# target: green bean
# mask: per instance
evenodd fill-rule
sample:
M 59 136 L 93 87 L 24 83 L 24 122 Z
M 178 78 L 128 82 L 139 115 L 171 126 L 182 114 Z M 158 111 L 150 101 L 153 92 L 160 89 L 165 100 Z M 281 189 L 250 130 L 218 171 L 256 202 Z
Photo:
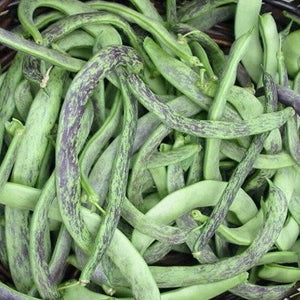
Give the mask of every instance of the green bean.
M 104 80 L 101 80 L 96 87 L 92 97 L 92 101 L 94 109 L 94 127 L 96 128 L 100 128 L 103 124 L 106 118 L 106 104 L 105 89 L 105 85 Z
M 195 156 L 193 161 L 190 167 L 188 175 L 186 182 L 186 185 L 190 185 L 195 183 L 203 179 L 202 177 L 203 163 L 203 151 L 199 151 Z
M 217 7 L 212 10 L 205 11 L 198 16 L 188 21 L 187 23 L 195 27 L 200 30 L 205 31 L 209 29 L 220 22 L 223 22 L 228 20 L 234 17 L 235 12 L 236 8 L 236 5 L 226 5 L 218 7 Z M 232 1 L 228 0 L 230 1 L 228 2 L 234 2 Z
M 165 197 L 168 193 L 167 182 L 167 171 L 166 167 L 162 166 L 163 167 L 151 168 L 150 167 L 149 171 L 151 175 L 154 182 L 154 184 L 160 197 L 161 198 Z
M 72 240 L 71 237 L 63 224 L 62 223 L 56 242 L 55 247 L 52 253 L 52 256 L 49 265 L 49 271 L 55 283 L 58 284 L 63 279 L 64 273 L 67 267 L 67 263 L 66 262 L 71 248 L 71 244 Z
M 112 136 L 116 129 L 118 124 L 121 112 L 121 107 L 122 103 L 119 95 L 117 95 L 112 108 L 110 114 L 107 118 L 104 123 L 94 135 L 86 144 L 80 155 L 79 160 L 80 169 L 81 175 L 81 184 L 88 194 L 89 198 L 90 196 L 93 203 L 93 197 L 97 199 L 96 193 L 92 189 L 88 181 L 88 174 L 97 157 L 101 151 L 103 146 L 107 143 Z
M 186 239 L 186 244 L 188 245 L 189 249 L 193 249 L 194 244 L 197 239 L 199 232 L 200 228 L 197 229 L 197 224 L 192 217 L 191 214 L 185 214 L 185 215 L 179 218 L 177 218 L 176 222 L 180 228 L 185 229 L 193 229 L 189 234 Z M 202 252 L 202 256 L 200 258 L 199 256 L 193 257 L 196 259 L 202 264 L 205 263 L 213 263 L 217 261 L 218 259 L 213 251 L 209 245 L 206 245 L 203 250 Z
M 6 72 L 4 73 L 0 73 L 0 88 L 1 88 L 4 81 L 7 73 Z
M 151 155 L 150 160 L 147 165 L 147 168 L 155 168 L 163 166 L 167 166 L 173 164 L 177 164 L 187 159 L 192 157 L 198 153 L 201 149 L 201 146 L 196 144 L 189 144 L 176 148 L 166 152 L 156 152 Z
M 289 152 L 295 161 L 299 164 L 300 164 L 300 143 L 299 132 L 297 124 L 297 115 L 294 116 L 294 117 L 289 120 L 286 124 L 286 141 Z
M 56 40 L 54 41 L 56 42 L 51 42 L 51 47 L 62 52 L 65 52 L 69 50 L 74 48 L 93 47 L 95 40 L 91 35 L 84 31 L 80 29 L 78 29 L 68 34 L 63 36 L 63 37 Z
M 283 299 L 290 289 L 292 288 L 293 284 L 283 285 L 278 285 L 274 286 L 270 285 L 266 286 L 257 285 L 247 282 L 248 283 L 240 284 L 229 291 L 236 295 L 240 296 L 246 299 L 253 300 L 261 299 L 262 300 L 279 300 Z
M 271 75 L 274 80 L 276 80 L 277 70 L 277 59 L 276 55 L 279 50 L 279 38 L 275 21 L 270 13 L 265 13 L 259 17 L 259 29 L 263 44 L 263 63 L 265 71 Z
M 49 193 L 49 189 L 52 189 L 54 185 L 54 173 L 53 173 L 46 184 L 42 191 L 32 217 L 30 225 L 30 241 L 29 245 L 30 263 L 33 276 L 35 284 L 42 298 L 57 298 L 59 294 L 55 285 L 54 280 L 50 274 L 48 263 L 49 253 L 47 253 L 49 246 L 49 238 L 48 211 L 54 200 L 54 197 Z
M 26 121 L 26 131 L 24 135 L 17 154 L 15 164 L 12 173 L 12 181 L 34 186 L 38 176 L 40 167 L 48 142 L 46 137 L 50 132 L 57 117 L 59 109 L 63 80 L 65 76 L 65 72 L 55 68 L 51 74 L 46 93 L 45 90 L 40 90 L 35 98 Z M 25 211 L 16 210 L 6 207 L 5 213 L 6 217 L 6 229 L 7 233 L 6 237 L 9 260 L 12 269 L 14 269 L 14 281 L 16 285 L 21 291 L 25 291 L 31 287 L 31 276 L 28 253 L 27 249 L 29 241 L 28 217 L 29 213 Z M 23 261 L 23 265 L 18 264 L 18 258 Z M 21 253 L 15 250 L 22 248 Z M 14 232 L 11 236 L 7 234 Z M 34 148 L 33 145 L 39 145 Z
M 191 26 L 186 24 L 180 23 L 181 24 L 176 24 L 171 27 L 176 33 L 181 34 L 186 38 L 188 38 L 188 40 L 195 41 L 199 42 L 200 44 L 205 50 L 209 59 L 213 69 L 218 77 L 223 71 L 225 64 L 225 58 L 224 54 L 216 42 L 205 33 Z
M 236 3 L 238 1 L 232 0 L 214 0 L 210 2 L 204 1 L 200 1 L 202 2 L 199 6 L 199 1 L 192 1 L 188 3 L 187 3 L 180 8 L 178 12 L 179 18 L 183 21 L 187 22 L 194 19 L 195 18 L 197 18 L 206 13 L 209 11 L 212 11 L 218 7 L 224 5 L 232 3 Z
M 297 239 L 299 235 L 299 225 L 296 221 L 292 216 L 289 216 L 276 242 L 276 244 L 277 248 L 283 251 L 288 250 L 293 246 Z
M 5 122 L 8 121 L 11 117 L 15 108 L 14 92 L 21 79 L 22 75 L 22 70 L 20 67 L 21 63 L 22 65 L 23 57 L 21 54 L 17 54 L 12 64 L 7 72 L 0 91 L 0 100 L 1 98 L 0 107 L 1 107 L 0 116 L 1 123 L 0 124 L 0 153 L 2 148 L 3 142 L 3 138 L 5 127 Z
M 166 255 L 173 249 L 174 245 L 168 243 L 162 242 L 155 242 L 154 244 L 149 247 L 143 255 L 143 258 L 148 265 L 153 264 L 161 260 L 163 260 Z
M 29 244 L 28 235 L 29 237 L 28 222 L 29 212 L 5 206 L 5 231 L 7 250 L 10 271 L 13 279 L 14 284 L 18 291 L 26 293 L 29 291 L 32 285 L 32 276 L 29 263 L 28 242 Z
M 261 0 L 250 1 L 244 0 L 242 1 L 238 1 L 237 4 L 234 29 L 235 31 L 235 37 L 237 38 L 247 32 L 252 28 L 251 41 L 250 40 L 251 50 L 247 54 L 242 60 L 242 62 L 246 69 L 249 74 L 254 81 L 254 82 L 258 82 L 260 75 L 260 65 L 262 61 L 263 54 L 262 49 L 259 38 L 258 23 L 258 18 L 262 3 Z
M 209 79 L 213 80 L 217 79 L 212 68 L 207 55 L 203 47 L 197 42 L 193 41 L 190 45 L 193 52 L 199 59 L 201 62 L 204 68 L 204 70 L 202 69 L 199 71 L 202 72 L 206 72 L 209 78 Z M 203 73 L 199 73 L 201 74 Z
M 159 22 L 162 22 L 162 18 L 155 8 L 155 7 L 151 1 L 149 0 L 138 0 L 140 1 L 134 0 L 130 0 L 131 3 L 136 7 L 137 7 L 140 12 L 144 15 Z
M 217 90 L 215 96 L 214 100 L 209 110 L 208 115 L 209 120 L 220 120 L 225 110 L 226 100 L 229 93 L 230 88 L 233 86 L 236 79 L 237 66 L 244 55 L 249 43 L 249 40 L 251 32 L 249 32 L 239 37 L 233 45 L 230 52 L 226 65 L 225 69 L 221 76 L 219 85 Z M 219 154 L 221 141 L 214 139 L 207 139 L 205 143 L 205 149 L 203 169 L 203 174 L 205 179 L 220 179 L 221 175 L 219 171 Z
M 264 265 L 258 272 L 258 276 L 262 279 L 283 283 L 288 283 L 295 282 L 299 281 L 300 277 L 300 272 L 299 268 L 294 267 L 284 266 L 276 264 L 270 264 L 268 265 Z
M 265 89 L 266 107 L 266 112 L 272 112 L 277 110 L 277 104 L 278 100 L 276 88 L 275 84 L 272 78 L 271 74 L 267 73 L 268 72 L 263 71 L 262 78 Z M 257 193 L 262 189 L 263 189 L 266 184 L 266 178 L 270 178 L 274 175 L 276 171 L 268 169 L 264 169 L 257 172 L 251 177 L 245 186 L 245 190 L 250 193 Z M 267 154 L 276 154 L 282 150 L 282 143 L 280 131 L 278 129 L 271 131 L 269 135 L 264 144 L 265 149 Z M 291 121 L 289 119 L 287 123 Z
M 188 97 L 203 109 L 207 110 L 210 105 L 210 99 L 204 94 L 209 92 L 211 83 L 208 81 L 207 86 L 204 91 L 201 91 L 197 85 L 198 82 L 200 82 L 200 76 L 185 64 L 182 62 L 170 56 L 149 37 L 147 37 L 143 43 L 145 49 L 147 53 L 150 57 L 156 67 L 163 76 L 173 85 L 180 91 Z M 187 85 L 189 88 L 187 89 Z
M 83 114 L 85 105 L 89 95 L 93 92 L 98 80 L 103 79 L 106 74 L 118 65 L 126 65 L 131 63 L 132 69 L 140 70 L 140 61 L 133 49 L 121 46 L 113 46 L 101 51 L 90 60 L 81 71 L 77 74 L 70 87 L 66 96 L 62 109 L 59 122 L 57 144 L 56 161 L 57 171 L 57 196 L 64 223 L 71 234 L 81 248 L 88 252 L 91 251 L 90 246 L 92 243 L 92 237 L 85 225 L 79 210 L 80 184 L 80 175 L 77 156 L 79 150 L 76 141 L 80 124 L 80 120 L 79 116 Z
M 60 19 L 63 17 L 63 14 L 57 11 L 51 11 L 53 12 L 49 12 L 42 14 L 40 14 L 34 18 L 34 23 L 36 27 L 40 29 L 41 28 L 45 27 L 47 25 Z M 24 38 L 28 38 L 30 35 L 30 33 L 23 29 L 21 25 L 17 25 L 13 30 L 13 32 L 23 36 Z
M 48 140 L 47 136 L 49 135 L 58 116 L 61 102 L 61 97 L 64 80 L 66 76 L 66 72 L 55 67 L 51 72 L 49 81 L 46 89 L 41 89 L 36 96 L 31 106 L 25 125 L 27 129 L 26 134 L 21 146 L 22 151 L 19 151 L 17 156 L 15 166 L 12 175 L 13 181 L 21 183 L 25 182 L 33 187 L 36 182 L 41 164 L 48 144 Z M 23 171 L 26 170 L 31 170 L 30 175 Z
M 285 40 L 283 42 L 282 49 L 284 56 L 285 59 L 285 63 L 288 73 L 291 78 L 294 78 L 299 71 L 299 60 L 298 62 L 299 56 L 299 50 L 298 48 L 299 44 L 299 40 L 300 30 L 295 30 L 287 36 Z
M 293 90 L 296 92 L 294 93 L 300 94 L 300 70 L 295 77 L 294 79 Z
M 300 200 L 299 193 L 298 194 L 296 190 L 294 191 L 289 203 L 289 210 L 294 219 L 296 220 L 299 225 L 300 223 L 300 215 L 299 204 Z
M 253 167 L 259 169 L 276 169 L 283 168 L 291 166 L 292 166 L 296 163 L 294 161 L 289 154 L 283 151 L 279 153 L 271 155 L 263 154 L 259 154 L 255 162 L 254 163 Z M 222 153 L 226 155 L 226 157 L 233 159 L 235 161 L 239 162 L 243 159 L 242 158 L 246 151 L 244 148 L 240 147 L 234 143 L 226 141 L 222 141 Z
M 124 114 L 123 127 L 122 129 L 120 143 L 114 163 L 112 172 L 107 203 L 106 213 L 101 223 L 95 242 L 95 246 L 93 252 L 83 270 L 79 279 L 81 283 L 86 284 L 89 280 L 99 262 L 106 251 L 110 243 L 118 224 L 125 196 L 129 169 L 129 163 L 131 151 L 136 129 L 137 121 L 137 105 L 134 100 L 130 99 L 124 80 L 127 80 L 123 76 L 123 72 L 119 69 L 117 73 L 121 81 L 122 87 L 122 92 L 124 107 Z
M 35 41 L 39 44 L 43 44 L 43 39 L 40 33 L 34 23 L 33 18 L 33 14 L 35 10 L 39 7 L 44 6 L 53 8 L 63 12 L 68 15 L 95 11 L 95 10 L 81 2 L 76 0 L 68 0 L 64 1 L 52 0 L 51 2 L 43 0 L 35 0 L 33 1 L 23 0 L 18 7 L 18 16 L 19 20 L 24 28 L 31 34 Z M 101 26 L 101 28 L 92 26 L 88 26 L 86 29 L 91 32 L 98 33 L 102 31 L 100 30 L 105 30 L 110 32 L 112 37 L 118 34 L 114 28 L 110 26 L 106 25 L 107 26 Z
M 14 119 L 10 122 L 7 122 L 5 125 L 6 129 L 13 137 L 9 146 L 1 163 L 0 170 L 0 189 L 2 189 L 4 185 L 8 180 L 12 170 L 14 164 L 16 159 L 16 155 L 19 149 L 20 143 L 21 143 L 26 129 L 25 128 L 20 121 Z
M 145 182 L 145 173 L 150 171 L 146 170 L 156 149 L 162 141 L 171 131 L 169 128 L 162 124 L 154 130 L 139 151 L 134 161 L 130 178 L 128 184 L 127 192 L 129 200 L 134 204 L 139 206 L 142 202 L 142 188 Z
M 29 54 L 42 59 L 60 67 L 64 68 L 70 71 L 76 72 L 76 71 L 80 70 L 84 63 L 82 60 L 76 59 L 62 54 L 56 50 L 52 50 L 24 39 L 11 32 L 5 30 L 0 28 L 0 42 L 9 47 L 18 51 Z
M 18 292 L 4 283 L 0 282 L 0 297 L 3 299 L 21 300 L 37 300 L 38 298 L 28 296 L 28 295 Z
M 228 182 L 228 184 L 223 192 L 221 197 L 217 204 L 214 208 L 211 214 L 208 222 L 206 222 L 196 243 L 195 244 L 194 248 L 197 252 L 201 250 L 211 238 L 218 227 L 225 218 L 227 214 L 228 210 L 238 191 L 242 185 L 248 174 L 252 168 L 257 155 L 260 153 L 263 147 L 264 140 L 268 137 L 268 133 L 263 133 L 265 134 L 255 136 L 243 159 L 236 168 L 233 172 Z
M 30 89 L 30 85 L 29 81 L 24 79 L 20 82 L 15 91 L 15 97 L 14 95 L 15 101 L 15 105 L 18 112 L 21 116 L 24 122 L 26 120 L 29 110 L 33 100 L 33 97 Z
M 298 261 L 298 256 L 297 252 L 289 251 L 278 251 L 276 252 L 269 252 L 263 256 L 259 262 L 258 261 L 257 265 L 262 265 L 274 263 L 294 263 Z
M 184 242 L 188 231 L 186 230 L 181 230 L 175 227 L 166 226 L 161 224 L 166 223 L 166 222 L 161 223 L 158 225 L 154 222 L 147 215 L 144 215 L 133 206 L 127 198 L 124 202 L 124 205 L 122 209 L 122 217 L 131 225 L 138 230 L 144 234 L 163 242 L 166 242 L 172 244 L 180 244 Z
M 167 0 L 166 3 L 166 18 L 168 23 L 172 24 L 177 23 L 177 11 L 176 0 Z
M 293 109 L 287 108 L 279 112 L 263 114 L 262 116 L 248 120 L 238 121 L 232 123 L 221 121 L 199 121 L 186 118 L 179 115 L 174 112 L 166 105 L 159 100 L 145 85 L 135 74 L 128 74 L 127 79 L 128 77 L 127 83 L 132 92 L 137 98 L 142 105 L 146 107 L 149 111 L 154 113 L 165 123 L 170 127 L 179 131 L 200 137 L 228 139 L 256 134 L 268 131 L 280 127 L 290 118 L 294 115 Z
M 169 194 L 184 187 L 185 186 L 184 171 L 182 166 L 178 161 L 177 163 L 176 161 L 171 164 L 168 165 L 167 170 L 167 184 L 168 194 Z M 191 146 L 195 146 L 194 148 L 196 152 L 189 151 L 189 156 L 194 156 L 201 148 L 197 145 L 184 145 L 184 138 L 183 136 L 179 134 L 175 134 L 175 141 L 169 153 L 175 152 L 176 153 L 179 149 L 183 149 L 186 147 Z M 184 153 L 180 154 L 180 155 L 182 159 L 186 159 L 184 155 Z
M 52 167 L 52 162 L 54 158 L 54 148 L 52 142 L 49 140 L 47 145 L 43 159 L 41 163 L 41 164 L 38 177 L 36 183 L 36 187 L 38 188 L 42 188 L 50 176 L 51 175 Z
M 140 53 L 143 54 L 143 50 L 139 44 L 136 36 L 133 30 L 130 25 L 117 16 L 109 13 L 103 12 L 91 12 L 87 13 L 82 13 L 74 15 L 69 16 L 53 24 L 46 29 L 43 33 L 44 39 L 44 43 L 49 44 L 53 42 L 76 29 L 85 26 L 83 25 L 104 24 L 110 24 L 115 26 L 123 30 L 128 37 L 131 45 Z M 99 33 L 96 37 L 99 38 Z
M 262 211 L 259 211 L 256 216 L 240 227 L 236 227 L 232 228 L 226 226 L 222 224 L 217 228 L 217 231 L 220 236 L 227 241 L 233 244 L 242 245 L 250 245 L 253 240 L 257 234 L 259 229 L 263 223 L 263 216 Z M 210 218 L 204 215 L 203 215 L 198 211 L 192 211 L 194 219 L 203 223 L 207 222 Z
M 206 300 L 211 299 L 215 296 L 221 294 L 229 288 L 233 287 L 244 281 L 248 275 L 246 272 L 228 279 L 223 280 L 209 284 L 200 284 L 165 292 L 161 294 L 161 300 L 194 300 L 199 299 L 199 295 L 201 295 L 201 299 Z M 92 300 L 111 299 L 118 299 L 131 300 L 134 298 L 113 298 L 96 293 L 82 287 L 75 287 L 74 289 L 72 288 L 66 290 L 64 295 L 64 299 L 69 300 L 74 299 L 74 297 L 88 298 Z
M 135 23 L 141 27 L 155 36 L 161 45 L 165 45 L 176 55 L 181 58 L 190 65 L 194 66 L 200 64 L 197 58 L 191 55 L 190 49 L 185 45 L 181 44 L 176 40 L 172 34 L 170 34 L 162 24 L 153 19 L 143 15 L 125 6 L 115 3 L 107 3 L 109 2 L 94 0 L 96 1 L 90 1 L 89 5 L 99 10 L 106 10 L 117 14 L 121 16 L 130 22 Z
M 229 92 L 228 98 L 227 100 L 239 113 L 243 119 L 248 119 L 252 117 L 256 117 L 262 114 L 264 110 L 263 106 L 259 100 L 252 94 L 246 89 L 236 86 L 232 86 Z
M 167 196 L 154 207 L 146 213 L 146 215 L 160 224 L 169 224 L 169 223 L 193 209 L 199 207 L 214 206 L 220 197 L 227 184 L 226 182 L 212 181 L 202 181 L 186 187 Z M 241 190 L 240 190 L 234 200 L 230 210 L 235 213 L 242 223 L 246 222 L 256 214 L 257 208 L 249 197 Z M 142 234 L 136 230 L 134 230 L 132 236 L 132 241 L 136 248 L 143 253 L 150 243 L 151 243 L 152 239 Z M 247 212 L 240 209 L 240 205 L 247 205 L 248 209 Z M 162 215 L 161 211 L 168 212 Z

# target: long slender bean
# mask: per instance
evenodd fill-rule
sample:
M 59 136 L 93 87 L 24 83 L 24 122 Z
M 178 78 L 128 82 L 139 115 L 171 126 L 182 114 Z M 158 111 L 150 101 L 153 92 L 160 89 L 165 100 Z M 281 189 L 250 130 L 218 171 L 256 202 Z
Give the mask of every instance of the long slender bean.
M 79 150 L 77 143 L 78 133 L 80 126 L 80 117 L 84 111 L 84 107 L 89 97 L 95 88 L 98 81 L 104 78 L 108 72 L 112 70 L 118 65 L 129 65 L 134 70 L 139 71 L 141 66 L 135 51 L 130 48 L 123 46 L 113 46 L 101 51 L 95 55 L 75 77 L 69 89 L 62 107 L 58 130 L 56 159 L 57 189 L 57 196 L 64 223 L 72 236 L 81 248 L 88 252 L 91 251 L 90 246 L 92 243 L 92 236 L 86 227 L 79 210 L 80 204 L 79 200 L 80 194 L 80 174 L 77 155 Z
M 211 137 L 215 138 L 228 139 L 262 133 L 280 127 L 290 118 L 294 115 L 294 111 L 288 108 L 276 113 L 268 113 L 250 120 L 238 121 L 231 123 L 223 121 L 198 121 L 182 117 L 172 111 L 167 105 L 160 101 L 157 96 L 155 96 L 135 74 L 128 74 L 128 79 L 127 83 L 132 92 L 137 98 L 149 111 L 154 113 L 164 122 L 169 126 L 179 131 L 200 137 Z
M 106 251 L 112 239 L 113 234 L 117 227 L 120 218 L 122 206 L 125 198 L 131 152 L 135 134 L 137 122 L 137 104 L 133 98 L 130 98 L 127 88 L 124 81 L 126 80 L 121 69 L 117 69 L 116 71 L 121 81 L 124 110 L 123 128 L 121 135 L 120 143 L 113 166 L 107 203 L 106 213 L 101 223 L 95 242 L 95 247 L 92 254 L 89 259 L 82 272 L 79 280 L 84 284 L 89 281 L 97 265 Z
M 13 33 L 0 28 L 0 42 L 11 48 L 27 54 L 33 55 L 36 57 L 40 58 L 53 64 L 66 69 L 70 71 L 75 72 L 81 69 L 84 64 L 83 60 L 73 58 L 63 54 L 56 50 L 52 50 L 24 39 Z
M 52 204 L 54 200 L 52 193 L 49 193 L 49 189 L 52 189 L 54 184 L 54 173 L 53 173 L 46 184 L 41 194 L 38 202 L 36 206 L 31 220 L 30 229 L 30 242 L 29 246 L 30 260 L 34 281 L 40 295 L 44 298 L 56 298 L 60 296 L 55 285 L 54 279 L 50 274 L 48 263 L 49 255 L 47 252 L 49 235 L 48 214 L 49 209 Z
M 209 110 L 208 117 L 211 120 L 220 120 L 225 110 L 226 100 L 229 93 L 230 88 L 233 86 L 236 79 L 237 68 L 240 61 L 243 57 L 248 46 L 251 31 L 239 37 L 233 45 L 227 61 L 225 69 L 221 76 L 219 85 L 215 95 L 214 100 Z M 205 143 L 205 149 L 203 169 L 203 174 L 205 179 L 220 179 L 221 175 L 219 171 L 219 156 L 218 154 L 220 150 L 221 141 L 214 139 L 207 139 Z

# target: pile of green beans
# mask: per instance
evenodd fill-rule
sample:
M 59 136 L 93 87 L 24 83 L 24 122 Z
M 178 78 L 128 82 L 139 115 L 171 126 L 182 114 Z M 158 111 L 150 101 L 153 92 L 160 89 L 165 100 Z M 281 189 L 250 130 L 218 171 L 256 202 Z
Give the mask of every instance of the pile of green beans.
M 165 15 L 159 14 L 150 0 L 131 0 L 125 5 L 109 1 L 49 0 L 21 0 L 18 7 L 19 27 L 9 31 L 0 28 L 0 43 L 18 51 L 9 68 L 0 76 L 0 266 L 9 275 L 0 285 L 0 299 L 76 299 L 201 300 L 212 299 L 227 292 L 245 299 L 281 300 L 300 280 L 300 118 L 300 30 L 298 18 L 286 12 L 287 28 L 280 27 L 271 13 L 262 13 L 262 0 L 224 0 L 179 2 L 167 0 Z M 234 20 L 235 41 L 229 49 L 222 48 L 204 31 L 226 19 Z M 48 8 L 41 15 L 36 16 L 37 8 Z

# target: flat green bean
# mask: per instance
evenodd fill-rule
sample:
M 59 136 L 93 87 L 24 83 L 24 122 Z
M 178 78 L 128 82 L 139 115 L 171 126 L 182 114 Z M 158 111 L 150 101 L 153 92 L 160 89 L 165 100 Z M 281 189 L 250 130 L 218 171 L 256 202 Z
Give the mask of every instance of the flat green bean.
M 284 266 L 277 264 L 271 264 L 267 265 L 264 265 L 258 272 L 258 276 L 262 279 L 283 283 L 291 283 L 299 281 L 300 277 L 300 272 L 299 268 L 295 267 Z

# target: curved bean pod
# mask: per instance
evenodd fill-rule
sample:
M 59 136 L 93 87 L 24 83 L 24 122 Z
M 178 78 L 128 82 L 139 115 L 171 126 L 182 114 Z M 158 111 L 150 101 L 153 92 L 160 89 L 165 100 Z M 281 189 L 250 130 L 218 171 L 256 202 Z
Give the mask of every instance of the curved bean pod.
M 173 53 L 181 58 L 190 65 L 194 66 L 199 64 L 198 58 L 191 55 L 190 49 L 185 45 L 179 43 L 174 37 L 161 23 L 147 17 L 123 5 L 115 3 L 110 3 L 103 1 L 96 0 L 94 1 L 90 1 L 89 5 L 99 10 L 106 10 L 118 14 L 126 19 L 127 21 L 138 24 L 141 27 L 155 36 L 161 45 L 166 45 Z
M 279 300 L 283 299 L 290 289 L 292 288 L 293 284 L 282 285 L 270 286 L 264 286 L 252 284 L 248 282 L 247 283 L 243 283 L 237 286 L 229 291 L 236 295 L 244 298 L 250 300 L 254 300 L 258 299 L 265 300 Z
M 84 284 L 87 283 L 94 272 L 97 265 L 109 246 L 119 221 L 121 213 L 122 206 L 125 198 L 131 152 L 135 134 L 137 122 L 137 104 L 133 98 L 130 98 L 127 88 L 124 82 L 123 71 L 122 69 L 117 69 L 116 71 L 120 79 L 122 87 L 122 92 L 124 107 L 124 113 L 123 126 L 120 141 L 113 167 L 107 202 L 106 213 L 103 218 L 98 232 L 96 238 L 93 253 L 88 260 L 82 272 L 79 281 Z M 143 297 L 147 298 L 146 293 Z
M 233 86 L 236 79 L 237 68 L 240 61 L 244 55 L 248 46 L 251 32 L 248 32 L 237 39 L 232 46 L 230 52 L 228 59 L 226 63 L 226 67 L 221 75 L 220 81 L 215 95 L 214 100 L 208 112 L 208 120 L 220 120 L 224 113 L 226 102 L 229 92 L 230 88 Z M 221 175 L 219 169 L 219 154 L 221 142 L 220 140 L 212 139 L 207 139 L 205 143 L 205 150 L 203 168 L 203 175 L 205 179 L 221 179 Z
M 222 121 L 198 121 L 186 118 L 179 115 L 174 112 L 147 88 L 143 82 L 136 74 L 128 74 L 127 79 L 127 84 L 132 92 L 142 105 L 146 107 L 149 111 L 154 113 L 168 126 L 182 132 L 199 137 L 229 139 L 261 133 L 280 127 L 290 118 L 294 115 L 293 109 L 286 108 L 279 112 L 263 114 L 264 115 L 251 119 L 251 120 L 237 121 L 233 123 Z
M 196 41 L 200 43 L 201 46 L 205 49 L 214 70 L 214 71 L 218 77 L 223 71 L 225 63 L 226 62 L 224 54 L 216 42 L 212 39 L 208 35 L 201 31 L 196 29 L 196 28 L 186 24 L 180 23 L 181 24 L 176 24 L 172 26 L 172 28 L 175 32 L 184 35 L 182 36 L 187 36 L 188 40 Z
M 50 299 L 59 297 L 59 294 L 53 278 L 50 273 L 48 264 L 47 262 L 49 254 L 47 253 L 48 247 L 47 233 L 50 234 L 49 230 L 48 219 L 48 212 L 54 200 L 55 196 L 48 192 L 54 187 L 54 174 L 52 174 L 42 191 L 37 204 L 35 207 L 30 226 L 30 241 L 29 248 L 30 260 L 31 268 L 35 284 L 42 298 Z
M 131 174 L 128 185 L 127 192 L 129 200 L 136 205 L 140 205 L 143 201 L 142 196 L 142 189 L 145 182 L 145 172 L 148 172 L 147 166 L 151 160 L 151 157 L 156 150 L 159 145 L 162 141 L 171 131 L 168 127 L 163 124 L 157 127 L 145 142 L 139 151 L 134 161 Z
M 42 59 L 51 63 L 55 65 L 66 69 L 73 72 L 76 72 L 81 69 L 84 64 L 84 61 L 67 56 L 63 54 L 56 50 L 49 49 L 40 45 L 38 45 L 30 41 L 24 39 L 13 33 L 0 28 L 0 42 L 6 45 L 6 46 L 24 53 L 29 54 Z
M 217 203 L 226 187 L 227 183 L 218 181 L 211 181 L 202 181 L 186 187 L 175 192 L 167 196 L 145 214 L 153 220 L 160 224 L 168 224 L 184 214 L 189 212 L 193 209 L 199 207 L 213 206 Z M 250 197 L 240 189 L 230 208 L 231 211 L 238 212 L 236 215 L 242 223 L 246 222 L 257 214 L 257 209 Z M 142 234 L 137 230 L 134 230 L 132 236 L 132 241 L 136 248 L 143 253 L 147 247 L 151 244 L 152 238 L 146 236 Z M 239 209 L 242 205 L 246 205 L 248 208 L 247 212 Z M 162 211 L 169 213 L 161 214 Z M 184 205 L 182 204 L 184 200 Z
M 80 174 L 78 162 L 78 148 L 77 141 L 80 125 L 80 117 L 84 112 L 84 108 L 98 81 L 104 78 L 108 72 L 120 65 L 129 65 L 138 72 L 141 67 L 141 63 L 134 50 L 128 47 L 122 46 L 113 46 L 101 51 L 95 55 L 75 77 L 68 91 L 61 111 L 58 129 L 56 158 L 57 196 L 64 223 L 72 236 L 81 248 L 90 253 L 91 249 L 89 245 L 93 244 L 93 239 L 83 220 L 79 209 L 80 205 L 79 196 L 80 198 Z
M 34 11 L 39 7 L 44 6 L 53 8 L 58 10 L 68 15 L 72 14 L 76 14 L 95 11 L 94 9 L 79 1 L 75 0 L 66 0 L 62 1 L 56 0 L 52 0 L 51 2 L 43 0 L 22 0 L 18 7 L 18 16 L 19 20 L 24 28 L 31 34 L 34 39 L 36 43 L 40 44 L 44 43 L 42 36 L 37 27 L 34 23 L 33 18 Z M 86 29 L 91 32 L 98 33 L 102 31 L 102 29 L 109 31 L 112 37 L 118 35 L 115 29 L 110 26 L 106 25 L 101 28 L 92 26 L 88 26 Z

